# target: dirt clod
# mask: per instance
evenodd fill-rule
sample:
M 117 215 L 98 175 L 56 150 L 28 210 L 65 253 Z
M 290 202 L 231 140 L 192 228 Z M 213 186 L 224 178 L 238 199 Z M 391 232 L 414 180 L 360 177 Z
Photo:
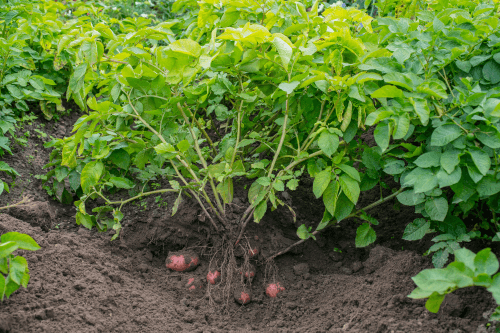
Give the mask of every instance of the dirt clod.
M 303 276 L 308 273 L 309 273 L 309 265 L 306 263 L 302 263 L 298 264 L 293 267 L 293 272 L 294 270 L 295 275 L 299 276 Z

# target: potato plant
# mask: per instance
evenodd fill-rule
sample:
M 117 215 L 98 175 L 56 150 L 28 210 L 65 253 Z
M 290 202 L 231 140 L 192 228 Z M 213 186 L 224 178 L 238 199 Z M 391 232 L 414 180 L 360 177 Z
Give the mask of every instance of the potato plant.
M 17 249 L 35 251 L 41 247 L 28 235 L 15 232 L 9 232 L 2 235 L 0 239 L 0 300 L 3 301 L 5 297 L 9 298 L 11 294 L 15 292 L 21 285 L 26 289 L 30 279 L 28 264 L 25 258 L 21 256 L 14 256 L 13 251 L 14 253 Z
M 300 177 L 313 177 L 312 193 L 326 205 L 323 218 L 311 227 L 301 226 L 297 234 L 304 240 L 349 217 L 361 221 L 354 244 L 362 248 L 375 242 L 377 220 L 367 214 L 370 209 L 396 197 L 400 203 L 414 207 L 422 216 L 407 226 L 402 239 L 413 241 L 438 232 L 430 249 L 435 267 L 444 267 L 450 255 L 463 253 L 460 243 L 482 236 L 499 242 L 500 184 L 499 164 L 500 74 L 498 1 L 457 1 L 407 2 L 401 7 L 390 1 L 377 1 L 372 4 L 382 16 L 375 18 L 357 8 L 311 1 L 295 2 L 277 0 L 211 1 L 176 0 L 171 9 L 179 15 L 176 19 L 152 25 L 150 20 L 141 17 L 120 21 L 106 17 L 95 4 L 76 5 L 70 27 L 57 41 L 57 48 L 75 57 L 66 92 L 85 112 L 74 125 L 74 135 L 45 145 L 53 148 L 48 176 L 63 193 L 78 195 L 76 223 L 103 231 L 114 229 L 113 240 L 120 234 L 123 205 L 146 196 L 175 191 L 174 213 L 185 195 L 194 198 L 213 229 L 227 236 L 232 244 L 237 244 L 250 220 L 258 223 L 268 211 L 286 205 L 279 193 L 298 188 Z M 242 177 L 253 180 L 248 190 L 249 205 L 236 221 L 228 219 L 227 207 L 233 201 L 234 179 Z M 389 176 L 398 184 L 392 194 L 364 207 L 356 207 L 361 193 L 377 186 L 383 189 Z M 156 179 L 168 179 L 169 187 L 151 190 L 147 184 Z M 124 188 L 134 194 L 123 200 L 113 200 L 113 194 Z M 360 137 L 372 129 L 376 145 L 368 146 Z M 468 229 L 463 219 L 478 216 L 482 222 Z M 100 204 L 90 213 L 86 208 L 88 201 L 97 199 Z

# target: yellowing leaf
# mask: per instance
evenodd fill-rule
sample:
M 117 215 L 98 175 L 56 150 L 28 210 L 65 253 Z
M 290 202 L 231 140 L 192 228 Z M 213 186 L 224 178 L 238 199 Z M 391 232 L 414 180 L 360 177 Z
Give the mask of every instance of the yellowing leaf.
M 188 39 L 180 39 L 170 44 L 170 49 L 175 52 L 185 54 L 196 58 L 200 56 L 201 52 L 201 46 L 195 41 Z

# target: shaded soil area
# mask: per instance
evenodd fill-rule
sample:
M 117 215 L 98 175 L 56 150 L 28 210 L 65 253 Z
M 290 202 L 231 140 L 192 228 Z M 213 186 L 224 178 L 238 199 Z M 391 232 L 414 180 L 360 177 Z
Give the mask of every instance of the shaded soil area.
M 231 299 L 224 308 L 225 300 L 217 296 L 217 286 L 207 285 L 206 276 L 213 257 L 219 249 L 212 241 L 212 231 L 194 201 L 185 198 L 173 218 L 171 212 L 176 195 L 163 195 L 160 202 L 152 197 L 128 206 L 124 211 L 122 235 L 111 243 L 111 235 L 88 230 L 74 223 L 75 208 L 55 202 L 42 188 L 41 181 L 32 178 L 33 174 L 43 174 L 42 166 L 48 161 L 49 151 L 42 148 L 43 138 L 31 137 L 26 147 L 18 147 L 14 156 L 3 158 L 21 174 L 10 194 L 0 196 L 0 203 L 4 205 L 18 201 L 22 195 L 30 194 L 34 202 L 27 206 L 8 210 L 6 214 L 0 214 L 0 234 L 15 231 L 30 234 L 43 248 L 37 252 L 19 251 L 28 261 L 32 278 L 27 289 L 21 289 L 0 305 L 0 332 L 285 332 L 494 332 L 494 327 L 486 328 L 488 312 L 496 306 L 489 293 L 479 288 L 469 288 L 447 296 L 439 314 L 431 314 L 425 309 L 423 300 L 413 300 L 406 297 L 415 286 L 410 278 L 423 269 L 432 267 L 429 258 L 422 255 L 432 243 L 430 234 L 419 242 L 408 242 L 401 239 L 405 226 L 416 217 L 411 207 L 393 207 L 395 202 L 389 202 L 369 212 L 381 222 L 375 229 L 378 237 L 374 245 L 360 250 L 354 246 L 355 233 L 360 221 L 347 220 L 297 247 L 269 263 L 265 259 L 297 241 L 296 228 L 302 224 L 311 225 L 320 220 L 324 210 L 321 200 L 315 200 L 310 190 L 311 179 L 303 179 L 299 190 L 285 194 L 282 199 L 296 212 L 296 222 L 287 207 L 268 213 L 260 224 L 250 224 L 242 241 L 249 248 L 257 248 L 259 254 L 251 260 L 256 269 L 256 276 L 247 290 L 253 295 L 249 305 L 239 305 Z M 199 253 L 201 263 L 196 270 L 187 273 L 169 272 L 164 264 L 169 252 L 186 249 Z M 68 135 L 77 115 L 62 118 L 59 123 L 45 125 L 45 132 L 56 137 Z M 236 220 L 248 204 L 243 189 L 245 181 L 236 186 L 234 204 L 229 209 L 231 217 Z M 277 281 L 285 288 L 275 299 L 266 296 L 265 289 L 268 283 Z M 362 195 L 359 208 L 379 199 L 379 188 Z M 483 240 L 465 245 L 475 251 L 489 245 L 499 255 L 499 248 Z M 31 126 L 39 127 L 43 120 L 37 120 Z

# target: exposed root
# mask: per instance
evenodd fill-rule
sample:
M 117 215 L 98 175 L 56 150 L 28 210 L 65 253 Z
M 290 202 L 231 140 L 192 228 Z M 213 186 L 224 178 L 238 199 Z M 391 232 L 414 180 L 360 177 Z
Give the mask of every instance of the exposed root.
M 215 285 L 208 284 L 207 291 L 207 295 L 209 299 L 209 304 L 214 307 L 217 307 L 216 303 L 222 303 L 222 308 L 228 311 L 229 303 L 232 298 L 233 284 L 237 269 L 237 265 L 233 247 L 231 243 L 226 240 L 228 239 L 222 239 L 220 244 L 216 247 L 218 248 L 211 258 L 209 266 L 209 270 L 218 270 L 221 274 L 221 282 Z

